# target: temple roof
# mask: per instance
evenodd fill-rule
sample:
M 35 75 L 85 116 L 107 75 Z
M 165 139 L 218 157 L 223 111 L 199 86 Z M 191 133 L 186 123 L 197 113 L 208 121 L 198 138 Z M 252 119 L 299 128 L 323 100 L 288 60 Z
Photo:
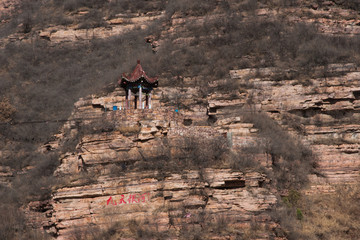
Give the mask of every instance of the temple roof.
M 135 82 L 139 80 L 141 78 L 145 79 L 148 83 L 152 84 L 157 83 L 157 77 L 152 78 L 148 77 L 140 64 L 140 59 L 139 61 L 138 59 L 137 64 L 133 72 L 129 76 L 124 73 L 122 75 L 122 79 L 120 80 L 123 80 L 131 82 Z

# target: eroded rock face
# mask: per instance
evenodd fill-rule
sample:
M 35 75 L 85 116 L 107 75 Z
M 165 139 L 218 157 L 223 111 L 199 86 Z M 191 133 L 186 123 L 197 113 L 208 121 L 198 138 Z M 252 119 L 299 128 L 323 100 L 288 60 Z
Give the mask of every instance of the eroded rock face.
M 48 204 L 45 216 L 39 217 L 41 225 L 60 239 L 67 239 L 72 233 L 75 226 L 85 229 L 90 224 L 95 224 L 105 229 L 110 221 L 126 221 L 134 219 L 146 221 L 156 213 L 158 228 L 165 230 L 177 218 L 179 223 L 184 220 L 182 215 L 196 216 L 205 210 L 211 217 L 220 212 L 225 216 L 236 220 L 240 227 L 247 227 L 251 219 L 261 222 L 271 228 L 276 227 L 266 213 L 277 200 L 269 185 L 269 178 L 255 171 L 232 171 L 228 169 L 208 168 L 202 171 L 187 171 L 177 174 L 142 171 L 136 172 L 132 171 L 130 166 L 136 165 L 139 159 L 155 158 L 164 154 L 164 140 L 172 146 L 176 146 L 180 137 L 187 136 L 199 136 L 204 139 L 222 135 L 235 150 L 255 144 L 261 140 L 258 129 L 246 119 L 246 106 L 250 106 L 251 111 L 262 111 L 267 113 L 287 131 L 311 148 L 318 160 L 318 171 L 326 177 L 310 176 L 311 186 L 305 192 L 332 191 L 331 184 L 358 182 L 359 175 L 359 147 L 358 102 L 360 93 L 357 67 L 353 64 L 327 66 L 337 73 L 334 77 L 311 79 L 305 83 L 299 80 L 271 80 L 274 74 L 279 74 L 277 68 L 232 70 L 230 79 L 209 84 L 216 90 L 206 98 L 207 106 L 196 102 L 197 88 L 185 87 L 180 90 L 159 87 L 153 94 L 153 109 L 112 111 L 112 106 L 124 106 L 124 94 L 120 88 L 104 96 L 91 96 L 77 102 L 70 122 L 66 124 L 56 140 L 44 147 L 44 152 L 61 147 L 64 139 L 77 136 L 83 127 L 91 127 L 92 131 L 81 135 L 75 151 L 62 155 L 61 164 L 54 174 L 69 180 L 56 188 L 53 197 Z M 232 81 L 251 86 L 240 92 L 236 90 L 225 93 L 217 93 L 216 84 L 227 84 L 226 81 Z M 187 108 L 174 112 L 176 108 L 171 106 L 171 97 L 179 92 L 183 92 Z M 267 154 L 257 154 L 254 159 L 271 172 L 271 162 Z M 176 147 L 170 153 L 177 153 Z M 100 124 L 93 124 L 100 119 Z M 268 237 L 273 232 L 267 231 Z
M 359 180 L 359 171 L 360 163 L 359 159 L 360 141 L 359 135 L 360 129 L 359 121 L 360 117 L 359 108 L 359 98 L 360 74 L 355 64 L 333 64 L 328 66 L 332 74 L 337 76 L 331 77 L 310 79 L 305 83 L 298 80 L 271 80 L 271 75 L 276 73 L 276 69 L 259 69 L 259 71 L 252 69 L 235 70 L 230 72 L 232 78 L 244 83 L 243 77 L 247 76 L 247 78 L 256 72 L 258 76 L 245 81 L 253 87 L 249 92 L 258 109 L 267 112 L 282 125 L 287 130 L 298 136 L 302 137 L 304 143 L 310 146 L 318 158 L 318 168 L 327 178 L 312 178 L 314 182 L 325 183 L 333 183 L 356 182 Z
M 143 171 L 136 172 L 129 170 L 129 166 L 136 164 L 139 159 L 155 157 L 163 154 L 164 140 L 174 143 L 182 136 L 196 135 L 204 138 L 223 135 L 234 149 L 253 145 L 261 139 L 253 124 L 244 120 L 246 112 L 239 110 L 246 106 L 251 110 L 266 112 L 293 136 L 301 138 L 304 144 L 311 147 L 318 159 L 318 169 L 325 177 L 310 176 L 311 182 L 309 193 L 319 191 L 332 191 L 331 184 L 357 182 L 359 178 L 359 167 L 360 73 L 356 64 L 335 64 L 327 66 L 327 71 L 337 76 L 301 80 L 291 78 L 291 70 L 282 72 L 275 68 L 241 69 L 230 71 L 230 79 L 211 83 L 210 87 L 215 88 L 208 96 L 202 96 L 198 87 L 186 85 L 193 80 L 184 79 L 185 88 L 160 87 L 153 93 L 153 110 L 130 110 L 112 111 L 112 106 L 124 107 L 124 94 L 122 88 L 103 96 L 92 96 L 78 101 L 70 120 L 52 142 L 42 147 L 44 152 L 61 148 L 64 140 L 79 137 L 75 149 L 62 155 L 55 175 L 67 180 L 55 187 L 53 197 L 47 201 L 31 203 L 26 210 L 31 223 L 36 227 L 43 228 L 59 239 L 69 239 L 77 229 L 85 230 L 90 226 L 96 225 L 103 229 L 118 221 L 126 224 L 130 220 L 146 221 L 154 219 L 160 230 L 166 230 L 177 224 L 185 222 L 198 222 L 199 215 L 204 211 L 213 219 L 220 214 L 236 223 L 233 227 L 242 229 L 249 226 L 253 220 L 271 229 L 276 227 L 267 213 L 276 202 L 275 191 L 270 188 L 267 176 L 255 171 L 233 171 L 227 168 L 207 168 L 202 171 L 185 171 L 180 174 Z M 263 8 L 256 12 L 257 16 L 271 19 L 281 13 L 290 22 L 315 22 L 321 33 L 337 35 L 359 35 L 360 29 L 356 11 L 313 5 L 306 9 L 288 8 L 274 10 Z M 119 17 L 108 21 L 109 28 L 79 29 L 75 26 L 65 28 L 53 27 L 37 31 L 38 36 L 55 43 L 87 41 L 93 38 L 105 38 L 125 33 L 135 28 L 145 28 L 146 24 L 162 17 L 163 12 L 150 16 Z M 180 34 L 187 29 L 181 25 L 188 21 L 201 26 L 208 18 L 224 17 L 214 14 L 213 16 L 185 18 L 174 14 L 171 26 L 165 35 Z M 229 81 L 238 82 L 247 87 L 241 91 L 233 88 L 225 93 L 216 91 L 216 86 Z M 259 154 L 255 158 L 259 164 L 271 170 L 271 163 L 267 154 Z M 12 176 L 11 169 L 0 167 L 0 182 L 8 183 Z M 18 33 L 8 37 L 7 41 L 27 40 L 22 34 Z M 179 37 L 173 43 L 189 43 L 192 39 Z M 81 128 L 91 127 L 92 132 L 81 133 Z M 265 237 L 273 236 L 271 231 L 266 231 Z M 186 106 L 175 111 L 180 103 Z M 324 18 L 330 14 L 335 18 Z
M 85 230 L 92 224 L 105 228 L 111 223 L 120 222 L 124 223 L 131 220 L 156 222 L 160 231 L 167 230 L 171 224 L 177 225 L 181 222 L 190 221 L 198 217 L 204 211 L 212 218 L 222 214 L 237 225 L 232 227 L 243 227 L 250 224 L 250 222 L 256 220 L 259 224 L 274 225 L 266 213 L 276 201 L 276 197 L 266 188 L 261 187 L 269 180 L 263 175 L 256 173 L 249 173 L 233 172 L 229 169 L 206 169 L 200 177 L 198 171 L 188 171 L 181 174 L 172 174 L 159 181 L 156 172 L 120 172 L 117 177 L 102 176 L 98 178 L 96 183 L 80 186 L 66 186 L 59 189 L 54 193 L 51 205 L 53 209 L 45 210 L 51 218 L 51 226 L 55 229 L 59 239 L 69 239 L 75 227 L 78 231 Z
M 139 160 L 160 157 L 167 151 L 171 154 L 181 154 L 178 149 L 179 141 L 182 137 L 196 136 L 204 139 L 219 136 L 225 139 L 228 131 L 233 133 L 233 146 L 245 144 L 248 139 L 256 139 L 256 131 L 251 124 L 242 122 L 240 117 L 224 118 L 215 123 L 216 127 L 210 126 L 207 122 L 207 106 L 197 104 L 198 89 L 194 88 L 173 89 L 167 88 L 155 89 L 152 101 L 153 109 L 112 110 L 114 106 L 124 106 L 125 97 L 122 88 L 103 96 L 92 96 L 78 101 L 69 122 L 62 128 L 62 133 L 57 135 L 55 140 L 45 145 L 42 151 L 52 151 L 61 147 L 67 139 L 79 138 L 75 151 L 62 155 L 60 165 L 54 174 L 65 181 L 55 188 L 53 196 L 48 202 L 38 202 L 30 204 L 27 210 L 28 216 L 35 227 L 41 226 L 58 239 L 70 239 L 74 234 L 74 230 L 86 232 L 89 226 L 95 225 L 105 230 L 113 223 L 120 222 L 126 226 L 132 220 L 156 224 L 158 231 L 168 231 L 169 227 L 179 228 L 186 222 L 201 226 L 200 216 L 206 214 L 208 221 L 215 221 L 221 215 L 234 228 L 249 229 L 252 223 L 256 222 L 268 230 L 277 226 L 271 219 L 268 212 L 277 200 L 269 185 L 270 180 L 263 174 L 253 171 L 234 171 L 225 167 L 201 169 L 197 171 L 184 171 L 176 173 L 154 171 L 135 171 L 131 170 Z M 171 95 L 182 91 L 188 109 L 180 109 L 170 106 Z M 240 99 L 228 100 L 224 107 L 243 103 L 246 99 L 242 95 Z M 274 232 L 265 230 L 262 234 L 269 237 Z M 80 134 L 82 128 L 90 128 L 91 131 Z

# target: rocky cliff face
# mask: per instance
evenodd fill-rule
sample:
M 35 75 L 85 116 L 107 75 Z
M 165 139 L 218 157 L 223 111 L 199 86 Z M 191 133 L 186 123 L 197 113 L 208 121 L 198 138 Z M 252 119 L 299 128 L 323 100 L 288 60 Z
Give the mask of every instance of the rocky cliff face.
M 356 123 L 359 118 L 359 72 L 354 64 L 327 66 L 335 76 L 314 78 L 304 82 L 300 80 L 274 80 L 273 74 L 279 74 L 276 69 L 244 69 L 230 71 L 231 79 L 211 83 L 212 87 L 232 81 L 241 85 L 245 89 L 231 91 L 226 94 L 213 93 L 207 96 L 205 101 L 199 104 L 195 100 L 200 93 L 200 88 L 158 88 L 155 92 L 152 110 L 124 110 L 112 111 L 112 106 L 124 106 L 124 90 L 118 89 L 104 96 L 93 96 L 77 102 L 72 116 L 56 140 L 44 146 L 43 151 L 52 151 L 79 134 L 78 130 L 87 125 L 92 126 L 92 133 L 86 133 L 79 138 L 75 152 L 68 152 L 60 158 L 61 163 L 55 174 L 68 180 L 56 188 L 51 200 L 45 204 L 45 215 L 39 214 L 38 222 L 60 239 L 68 239 L 76 227 L 86 228 L 90 223 L 105 229 L 110 222 L 124 222 L 133 219 L 143 222 L 150 221 L 156 215 L 156 222 L 158 229 L 170 229 L 172 224 L 177 228 L 185 221 L 195 221 L 198 225 L 200 220 L 195 220 L 203 210 L 209 215 L 209 221 L 215 221 L 219 213 L 235 222 L 243 229 L 251 228 L 251 221 L 259 222 L 263 225 L 261 229 L 275 229 L 276 225 L 266 212 L 276 203 L 275 190 L 269 184 L 270 179 L 263 174 L 253 170 L 232 171 L 223 165 L 218 168 L 207 168 L 200 171 L 186 171 L 180 174 L 163 175 L 157 171 L 132 171 L 130 167 L 136 165 L 139 160 L 163 155 L 165 140 L 176 153 L 178 138 L 189 135 L 197 135 L 203 138 L 211 138 L 215 136 L 224 136 L 234 149 L 250 146 L 259 140 L 258 129 L 243 116 L 251 113 L 249 109 L 241 111 L 246 106 L 252 106 L 252 111 L 264 111 L 295 137 L 300 138 L 305 145 L 310 146 L 317 158 L 318 170 L 324 177 L 309 176 L 311 180 L 311 186 L 306 192 L 332 191 L 333 183 L 353 183 L 358 181 L 359 175 L 359 127 Z M 175 112 L 176 105 L 166 106 L 175 93 L 179 93 L 186 109 L 180 108 L 179 112 Z M 265 153 L 258 153 L 256 157 L 259 164 L 271 171 L 270 156 Z M 273 231 L 259 232 L 260 236 L 272 236 Z M 313 69 L 314 73 L 322 69 Z M 37 202 L 33 210 L 39 207 Z
M 76 151 L 67 153 L 60 159 L 61 163 L 55 173 L 58 177 L 67 179 L 57 187 L 50 201 L 32 203 L 27 210 L 32 222 L 41 225 L 59 239 L 69 239 L 77 230 L 86 235 L 89 226 L 95 225 L 103 229 L 108 228 L 111 223 L 122 223 L 126 227 L 130 220 L 149 223 L 159 231 L 169 231 L 179 229 L 185 222 L 201 228 L 203 224 L 216 224 L 220 216 L 230 223 L 225 229 L 235 228 L 250 229 L 255 222 L 260 226 L 256 233 L 262 237 L 274 234 L 264 229 L 272 229 L 278 227 L 270 218 L 268 212 L 277 201 L 269 184 L 269 180 L 264 174 L 251 170 L 234 171 L 223 166 L 176 173 L 162 173 L 158 171 L 134 171 L 130 169 L 142 159 L 147 159 L 161 155 L 164 150 L 164 141 L 169 142 L 170 152 L 178 151 L 178 140 L 185 136 L 199 136 L 203 138 L 211 138 L 232 131 L 234 135 L 233 145 L 243 144 L 257 132 L 250 123 L 242 123 L 239 117 L 224 118 L 213 127 L 207 124 L 207 107 L 191 102 L 199 92 L 194 88 L 182 89 L 183 96 L 187 96 L 183 101 L 189 101 L 188 110 L 182 109 L 175 113 L 174 107 L 166 107 L 163 102 L 175 89 L 161 88 L 156 90 L 153 99 L 153 109 L 112 111 L 112 106 L 123 106 L 124 101 L 123 90 L 119 89 L 105 96 L 87 98 L 77 102 L 72 116 L 56 140 L 44 146 L 43 151 L 52 151 L 77 135 L 80 128 L 98 121 L 100 131 L 82 135 L 76 147 Z M 212 102 L 217 106 L 228 106 L 239 104 L 242 99 Z M 229 230 L 229 236 L 240 234 Z M 206 222 L 200 218 L 206 216 Z
M 268 80 L 274 78 L 269 75 L 276 74 L 276 69 L 248 69 L 231 71 L 232 78 L 241 80 L 246 84 L 250 84 L 253 88 L 250 93 L 257 108 L 267 112 L 294 135 L 301 136 L 306 144 L 310 145 L 318 157 L 318 167 L 326 177 L 317 180 L 332 183 L 357 182 L 359 175 L 359 127 L 358 123 L 360 115 L 359 114 L 359 74 L 357 66 L 353 64 L 335 64 L 327 66 L 332 74 L 332 76 L 321 76 L 311 79 L 306 79 L 305 83 L 300 80 Z M 250 73 L 250 80 L 244 80 L 244 76 L 249 76 Z M 320 71 L 323 69 L 313 69 L 310 71 Z
M 73 113 L 54 140 L 44 145 L 40 150 L 46 154 L 59 149 L 66 149 L 59 159 L 60 164 L 54 173 L 59 180 L 49 200 L 29 203 L 25 210 L 30 223 L 37 228 L 43 228 L 58 239 L 85 238 L 92 234 L 117 227 L 114 235 L 123 238 L 133 238 L 136 234 L 133 227 L 155 234 L 165 233 L 174 238 L 202 232 L 202 239 L 231 239 L 237 236 L 260 239 L 281 238 L 285 236 L 269 212 L 278 202 L 279 191 L 272 183 L 273 166 L 271 154 L 259 151 L 251 154 L 256 166 L 244 166 L 234 169 L 225 161 L 213 166 L 202 165 L 196 169 L 161 171 L 161 167 L 148 167 L 165 157 L 182 155 L 182 139 L 193 135 L 201 139 L 223 139 L 232 153 L 264 142 L 259 131 L 247 117 L 255 112 L 264 112 L 294 138 L 312 150 L 317 163 L 318 175 L 309 175 L 311 185 L 303 191 L 308 194 L 334 191 L 334 185 L 359 182 L 360 82 L 360 72 L 356 63 L 332 64 L 321 67 L 304 69 L 252 68 L 231 70 L 227 79 L 220 79 L 205 85 L 194 84 L 200 76 L 190 78 L 182 77 L 182 87 L 160 87 L 154 91 L 153 109 L 112 111 L 113 106 L 124 107 L 124 91 L 118 88 L 106 94 L 89 96 L 75 103 Z M 270 19 L 281 14 L 289 23 L 304 22 L 316 22 L 321 32 L 328 35 L 358 35 L 359 29 L 356 10 L 338 8 L 330 0 L 326 5 L 309 4 L 308 8 L 257 9 L 256 16 Z M 54 44 L 88 41 L 93 38 L 105 38 L 125 33 L 137 28 L 146 28 L 147 24 L 165 16 L 162 11 L 145 15 L 136 14 L 116 17 L 107 21 L 108 26 L 91 29 L 79 29 L 75 26 L 50 27 L 36 31 L 35 35 Z M 181 34 L 186 31 L 183 23 L 201 24 L 210 19 L 225 15 L 215 12 L 212 16 L 188 17 L 174 14 L 170 20 L 170 27 L 163 32 L 159 42 L 147 39 L 155 47 L 161 46 L 161 38 L 174 37 L 174 44 L 186 44 L 195 39 Z M 9 167 L 0 167 L 0 181 L 8 184 L 13 176 Z M 27 40 L 28 36 L 17 33 L 2 42 Z M 313 72 L 303 77 L 301 71 Z M 209 144 L 202 148 L 211 148 L 215 145 Z M 242 12 L 244 19 L 250 16 Z
M 157 179 L 153 172 L 124 172 L 118 177 L 101 176 L 97 178 L 95 183 L 78 186 L 69 186 L 61 188 L 55 193 L 51 201 L 45 204 L 52 206 L 44 209 L 49 218 L 42 222 L 43 226 L 60 239 L 70 239 L 77 230 L 84 238 L 92 225 L 105 229 L 116 223 L 124 224 L 123 231 L 127 230 L 129 222 L 136 220 L 139 225 L 150 223 L 152 227 L 156 226 L 156 231 L 164 231 L 180 229 L 182 223 L 191 223 L 199 227 L 203 224 L 216 223 L 218 217 L 224 217 L 226 221 L 231 222 L 231 227 L 242 229 L 250 228 L 250 224 L 257 222 L 263 228 L 267 227 L 276 228 L 267 212 L 276 201 L 276 197 L 266 188 L 261 187 L 267 180 L 265 176 L 255 173 L 232 172 L 226 169 L 221 170 L 211 169 L 204 170 L 206 180 L 196 171 L 190 171 L 183 174 L 174 174 L 161 180 Z M 207 222 L 201 222 L 201 214 L 206 214 Z M 262 234 L 269 234 L 263 230 Z

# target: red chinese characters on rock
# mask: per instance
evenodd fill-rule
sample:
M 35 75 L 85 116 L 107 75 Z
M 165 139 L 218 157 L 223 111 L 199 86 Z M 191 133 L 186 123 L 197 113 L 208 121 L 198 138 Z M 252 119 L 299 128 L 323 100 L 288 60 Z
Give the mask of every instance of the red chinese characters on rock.
M 111 195 L 107 201 L 107 205 L 111 204 L 112 205 L 132 204 L 137 203 L 144 203 L 148 201 L 150 201 L 150 193 L 146 193 L 142 194 L 130 194 L 128 198 L 127 197 L 126 199 L 124 195 L 121 195 L 121 197 L 119 201 L 115 200 Z

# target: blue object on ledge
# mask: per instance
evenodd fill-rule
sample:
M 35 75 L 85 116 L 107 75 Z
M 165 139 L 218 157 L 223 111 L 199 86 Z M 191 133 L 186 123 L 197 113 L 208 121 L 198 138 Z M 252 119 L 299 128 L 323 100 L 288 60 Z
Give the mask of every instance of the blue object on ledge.
M 113 106 L 113 111 L 114 111 L 118 110 L 117 106 Z

